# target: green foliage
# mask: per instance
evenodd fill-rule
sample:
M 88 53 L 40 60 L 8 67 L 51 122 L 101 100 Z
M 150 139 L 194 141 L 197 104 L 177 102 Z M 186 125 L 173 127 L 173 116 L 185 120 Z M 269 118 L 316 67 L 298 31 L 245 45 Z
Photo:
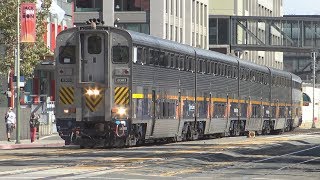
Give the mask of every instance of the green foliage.
M 4 1 L 0 1 L 0 39 L 0 45 L 5 45 L 5 56 L 1 57 L 0 55 L 0 74 L 6 74 L 10 68 L 14 68 L 14 53 L 17 46 L 17 0 L 6 0 Z M 46 31 L 46 26 L 45 21 L 48 16 L 50 7 L 52 0 L 43 0 L 42 6 L 42 10 L 37 12 L 36 41 L 35 43 L 20 43 L 20 57 L 22 60 L 20 66 L 21 75 L 23 75 L 27 78 L 32 77 L 34 70 L 35 66 L 40 63 L 41 58 L 49 53 L 49 50 L 46 46 L 43 36 Z M 37 0 L 21 0 L 21 2 L 28 2 L 35 3 Z

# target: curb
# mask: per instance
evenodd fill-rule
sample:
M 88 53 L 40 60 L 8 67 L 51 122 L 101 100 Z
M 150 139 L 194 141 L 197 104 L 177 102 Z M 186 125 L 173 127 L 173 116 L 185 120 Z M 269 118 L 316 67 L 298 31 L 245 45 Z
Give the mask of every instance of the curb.
M 28 149 L 37 148 L 54 147 L 64 147 L 65 145 L 65 143 L 52 143 L 50 144 L 13 144 L 0 145 L 0 151 L 2 148 L 2 150 L 19 149 Z

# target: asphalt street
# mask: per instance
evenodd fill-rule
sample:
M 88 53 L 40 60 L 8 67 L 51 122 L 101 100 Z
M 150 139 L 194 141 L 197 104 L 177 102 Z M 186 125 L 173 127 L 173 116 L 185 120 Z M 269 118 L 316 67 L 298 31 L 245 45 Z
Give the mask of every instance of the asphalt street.
M 0 179 L 300 179 L 319 179 L 320 173 L 320 132 L 315 131 L 311 132 L 305 132 L 287 133 L 282 135 L 264 136 L 258 136 L 254 138 L 238 137 L 233 137 L 176 143 L 159 145 L 152 145 L 140 147 L 134 147 L 122 149 L 81 149 L 77 146 L 58 148 L 47 148 L 4 150 L 0 150 Z

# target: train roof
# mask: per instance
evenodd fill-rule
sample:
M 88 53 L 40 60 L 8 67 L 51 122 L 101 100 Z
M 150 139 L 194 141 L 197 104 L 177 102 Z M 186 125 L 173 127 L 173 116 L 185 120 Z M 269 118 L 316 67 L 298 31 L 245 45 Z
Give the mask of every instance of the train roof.
M 193 47 L 188 45 L 179 43 L 177 42 L 164 39 L 148 35 L 141 33 L 128 30 L 127 31 L 131 36 L 133 43 L 141 44 L 145 44 L 154 47 L 157 43 L 157 47 L 168 50 L 168 51 L 173 50 L 177 52 L 185 53 L 194 56 L 195 52 L 197 53 L 197 56 L 204 58 L 213 58 L 218 61 L 221 62 L 232 64 L 237 64 L 238 60 L 234 57 L 223 54 L 216 52 Z
M 268 73 L 269 73 L 269 71 L 268 67 L 259 65 L 256 64 L 245 60 L 240 60 L 239 62 L 241 67 L 245 67 L 251 69 L 257 70 L 261 72 Z
M 206 58 L 210 59 L 214 58 L 216 61 L 231 64 L 237 64 L 239 62 L 242 67 L 246 67 L 250 69 L 254 69 L 263 72 L 268 73 L 269 71 L 267 67 L 258 65 L 244 60 L 240 60 L 240 62 L 238 58 L 228 55 L 223 54 L 218 52 L 197 48 L 187 45 L 178 43 L 174 41 L 163 39 L 149 35 L 133 31 L 127 30 L 126 31 L 130 34 L 133 43 L 141 44 L 145 44 L 153 47 L 155 46 L 163 49 L 172 50 L 183 53 L 185 53 L 193 56 L 196 50 L 197 56 L 198 56 L 202 58 Z
M 249 68 L 250 69 L 254 69 L 263 72 L 268 72 L 270 68 L 272 74 L 289 78 L 291 78 L 295 81 L 301 83 L 302 81 L 300 77 L 294 74 L 284 71 L 255 64 L 248 61 L 242 60 L 232 56 L 223 54 L 218 52 L 211 51 L 193 47 L 188 45 L 179 43 L 177 42 L 164 39 L 149 35 L 133 31 L 122 29 L 111 27 L 100 27 L 100 26 L 96 29 L 103 29 L 110 28 L 118 30 L 125 31 L 131 36 L 133 43 L 141 44 L 145 44 L 157 48 L 161 48 L 165 49 L 169 51 L 171 50 L 191 55 L 192 56 L 196 52 L 199 57 L 211 59 L 212 58 L 220 62 L 226 62 L 231 64 L 235 64 L 239 62 L 240 66 Z M 66 33 L 70 31 L 74 31 L 78 29 L 78 27 L 70 28 L 61 32 L 62 33 Z M 90 29 L 90 26 L 84 26 L 83 29 Z
M 281 70 L 277 69 L 276 69 L 269 67 L 270 70 L 272 75 L 275 75 L 285 77 L 291 79 L 291 76 L 292 74 L 286 71 Z
M 299 83 L 302 83 L 302 81 L 300 77 L 292 73 L 291 72 L 292 78 L 292 80 Z
M 195 53 L 192 47 L 187 45 L 178 43 L 173 41 L 168 40 L 145 34 L 133 31 L 127 30 L 127 31 L 130 35 L 132 39 L 132 42 L 138 44 L 144 44 L 153 47 L 165 49 L 169 51 L 171 50 L 187 54 L 192 55 Z
M 236 64 L 238 63 L 238 59 L 231 56 L 226 55 L 218 52 L 207 50 L 202 49 L 198 48 L 194 48 L 195 52 L 196 50 L 197 56 L 199 56 L 203 58 L 213 58 L 219 62 L 222 62 L 232 64 Z

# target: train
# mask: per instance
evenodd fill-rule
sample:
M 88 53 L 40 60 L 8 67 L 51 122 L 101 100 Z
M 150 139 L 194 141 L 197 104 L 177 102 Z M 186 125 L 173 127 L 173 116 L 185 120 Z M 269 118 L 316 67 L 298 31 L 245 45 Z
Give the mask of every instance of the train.
M 259 134 L 281 133 L 285 131 L 290 131 L 299 126 L 299 118 L 301 118 L 302 98 L 302 82 L 299 77 L 291 73 L 256 64 L 231 56 L 132 31 L 110 26 L 88 25 L 67 29 L 59 33 L 56 39 L 55 62 L 56 95 L 55 108 L 56 123 L 59 134 L 66 144 L 78 144 L 82 148 L 105 147 L 127 147 L 146 144 L 152 142 L 175 142 L 217 137 L 246 135 L 249 131 Z

